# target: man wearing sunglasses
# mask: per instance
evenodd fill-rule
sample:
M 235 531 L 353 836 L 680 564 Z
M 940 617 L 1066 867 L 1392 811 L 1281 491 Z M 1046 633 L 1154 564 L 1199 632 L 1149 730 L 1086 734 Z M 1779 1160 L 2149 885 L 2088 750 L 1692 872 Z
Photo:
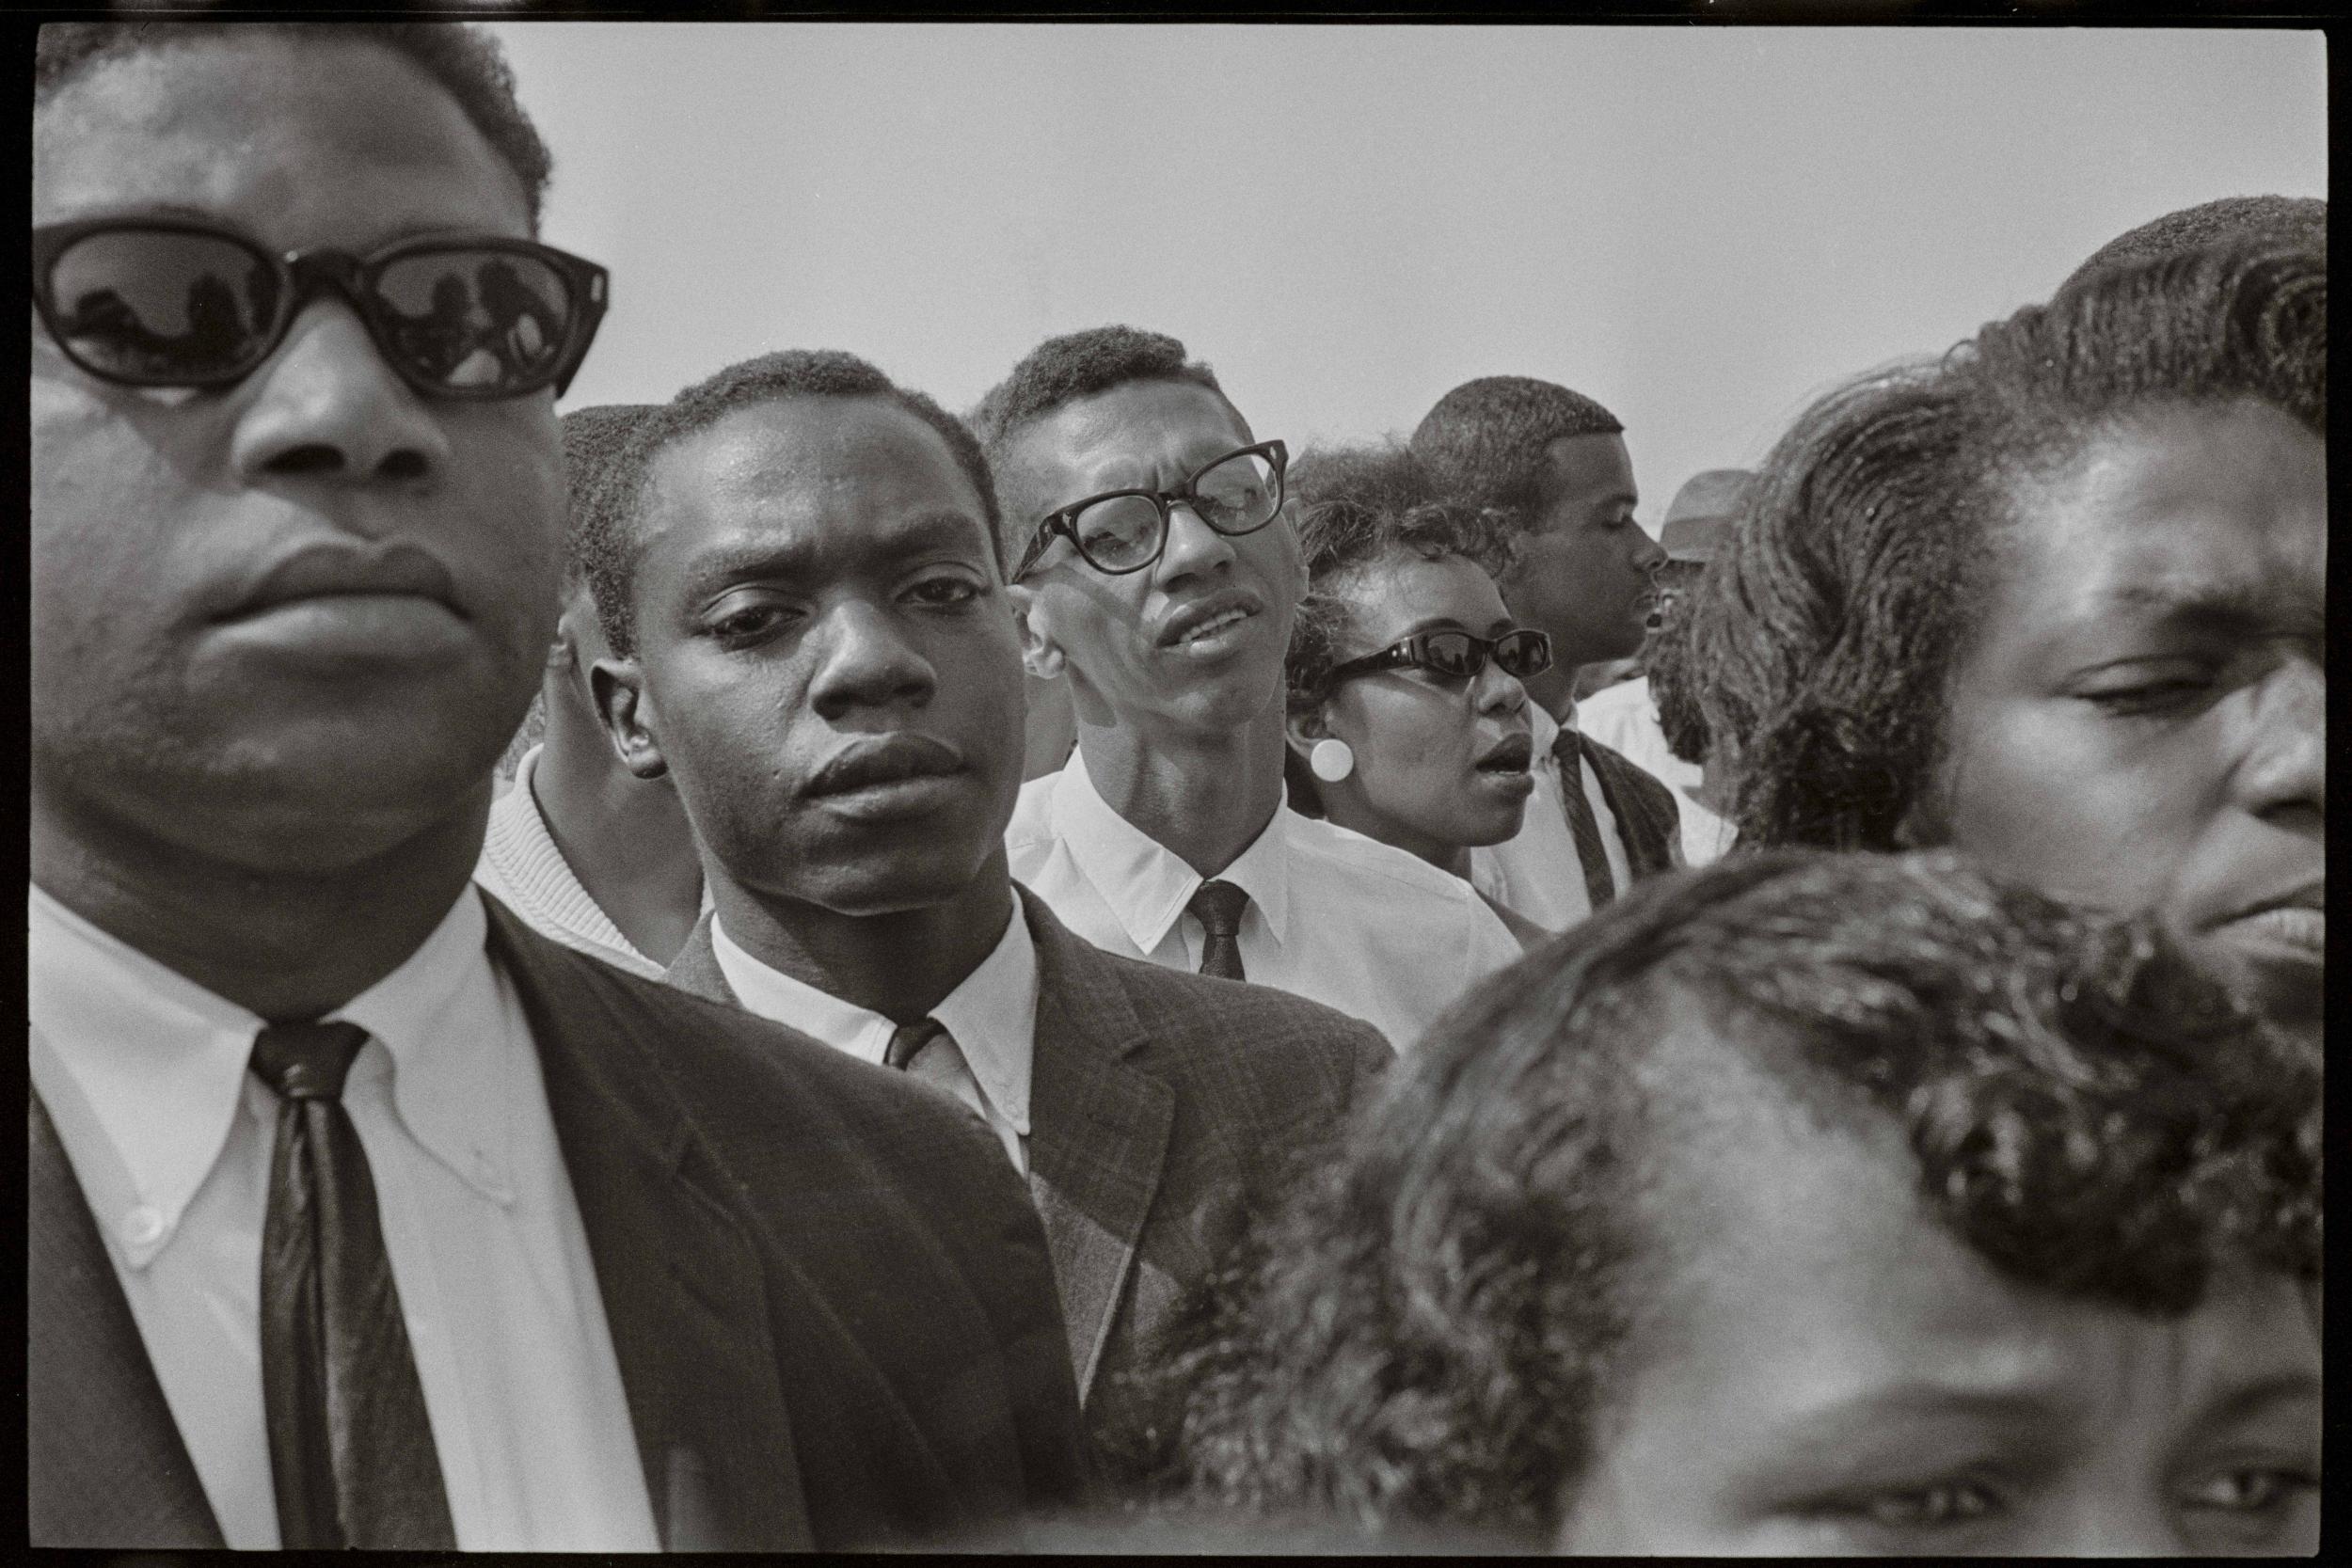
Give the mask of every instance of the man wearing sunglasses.
M 603 270 L 532 241 L 548 161 L 493 46 L 465 28 L 49 25 L 40 38 L 34 124 L 30 714 L 27 1512 L 33 1544 L 114 1547 L 791 1548 L 903 1541 L 1065 1491 L 1079 1461 L 1077 1414 L 1041 1229 L 986 1132 L 932 1101 L 786 1030 L 690 999 L 546 941 L 470 886 L 498 754 L 531 696 L 551 633 L 564 478 L 551 397 L 580 364 L 604 304 Z
M 614 748 L 640 777 L 673 779 L 702 846 L 714 906 L 669 972 L 674 984 L 801 1028 L 842 1052 L 945 1089 L 987 1122 L 1043 1216 L 1088 1419 L 1118 1477 L 1136 1410 L 1125 1386 L 1177 1293 L 1208 1272 L 1239 1215 L 1231 1199 L 1261 1187 L 1335 1127 L 1360 1083 L 1390 1056 L 1375 1030 L 1297 999 L 1116 959 L 1072 934 L 1033 896 L 1015 895 L 1002 838 L 1021 781 L 1023 674 L 986 463 L 969 433 L 935 404 L 848 354 L 792 351 L 735 366 L 681 393 L 634 436 L 591 517 L 586 559 L 614 656 L 595 675 Z
M 1518 836 L 1471 852 L 1471 879 L 1486 895 L 1547 930 L 1561 931 L 1608 904 L 1636 879 L 1680 863 L 1678 812 L 1672 790 L 1630 761 L 1582 733 L 1577 723 L 1576 685 L 1580 669 L 1637 652 L 1659 601 L 1653 577 L 1664 555 L 1632 517 L 1638 497 L 1621 422 L 1597 402 L 1564 387 L 1528 377 L 1490 375 L 1463 384 L 1442 397 L 1410 436 L 1410 450 L 1454 499 L 1506 517 L 1515 531 L 1515 560 L 1497 580 L 1511 612 L 1549 636 L 1556 662 L 1528 685 L 1534 726 L 1535 791 Z
M 1283 656 L 1305 578 L 1297 543 L 1283 512 L 1284 444 L 1258 440 L 1210 373 L 1173 339 L 1123 326 L 1050 339 L 1024 359 L 974 413 L 997 474 L 1007 556 L 1030 672 L 1069 681 L 1078 741 L 1070 764 L 1025 785 L 1007 836 L 1012 870 L 1071 928 L 1112 953 L 1291 990 L 1372 1022 L 1401 1051 L 1469 984 L 1517 958 L 1518 944 L 1467 884 L 1404 852 L 1292 811 L 1283 802 Z

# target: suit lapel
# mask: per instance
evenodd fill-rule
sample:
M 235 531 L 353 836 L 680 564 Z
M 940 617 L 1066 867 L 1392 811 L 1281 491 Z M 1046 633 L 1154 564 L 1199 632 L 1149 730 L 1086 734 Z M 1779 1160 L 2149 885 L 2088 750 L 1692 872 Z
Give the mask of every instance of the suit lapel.
M 714 911 L 705 911 L 662 978 L 664 982 L 704 998 L 732 1006 L 741 1006 L 716 959 L 712 935 Z
M 761 1259 L 725 1194 L 726 1182 L 643 1041 L 598 987 L 580 985 L 575 966 L 593 965 L 531 935 L 490 899 L 493 951 L 516 989 L 539 1052 L 549 1105 L 587 1237 L 661 1541 L 668 1550 L 809 1549 L 813 1544 L 791 1433 L 781 1401 Z
M 28 1343 L 26 1392 L 29 1541 L 36 1546 L 140 1548 L 218 1548 L 226 1545 L 59 1137 L 36 1091 L 28 1101 Z
M 1031 1093 L 1030 1192 L 1045 1228 L 1082 1401 L 1090 1389 L 1161 1175 L 1173 1117 L 1173 1091 L 1123 1058 L 1145 1039 L 1145 1031 L 1124 991 L 1082 942 L 1071 934 L 1025 889 L 1018 890 L 1038 948 L 1040 990 Z
M 1603 797 L 1616 821 L 1628 852 L 1629 868 L 1636 879 L 1670 868 L 1671 861 L 1666 835 L 1672 829 L 1661 817 L 1661 804 L 1644 785 L 1650 784 L 1666 796 L 1662 806 L 1671 811 L 1672 798 L 1663 785 L 1631 771 L 1636 765 L 1579 731 L 1581 752 L 1592 765 Z

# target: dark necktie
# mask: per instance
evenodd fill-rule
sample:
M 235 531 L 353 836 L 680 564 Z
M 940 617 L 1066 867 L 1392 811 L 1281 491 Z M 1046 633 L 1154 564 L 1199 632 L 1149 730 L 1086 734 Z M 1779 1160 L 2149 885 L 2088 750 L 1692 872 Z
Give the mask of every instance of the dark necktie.
M 1558 766 L 1564 808 L 1580 862 L 1592 911 L 1597 912 L 1613 900 L 1615 892 L 1597 819 L 1583 785 L 1580 733 L 1563 728 L 1552 751 Z
M 1188 901 L 1186 908 L 1201 924 L 1205 936 L 1199 974 L 1235 980 L 1247 979 L 1237 940 L 1242 915 L 1249 895 L 1235 884 L 1216 879 L 1204 880 Z
M 454 1549 L 456 1543 L 423 1397 L 383 1237 L 366 1153 L 339 1095 L 367 1033 L 350 1022 L 266 1026 L 256 1042 L 250 1069 L 280 1096 L 262 1243 L 260 1341 L 268 1439 L 282 1545 L 289 1548 Z
M 897 1025 L 885 1049 L 883 1066 L 905 1071 L 928 1045 L 948 1032 L 933 1018 L 926 1017 L 914 1022 Z

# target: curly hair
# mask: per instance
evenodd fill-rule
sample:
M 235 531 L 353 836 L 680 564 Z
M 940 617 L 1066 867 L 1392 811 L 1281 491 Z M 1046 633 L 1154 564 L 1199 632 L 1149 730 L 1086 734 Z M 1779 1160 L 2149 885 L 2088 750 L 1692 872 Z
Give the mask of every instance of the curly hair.
M 1917 1197 L 1937 1224 L 2011 1280 L 2160 1317 L 2192 1309 L 2216 1268 L 2242 1264 L 2316 1281 L 2323 1253 L 2320 1049 L 2270 1032 L 2145 919 L 2084 912 L 1966 870 L 1947 855 L 1860 856 L 1782 849 L 1653 880 L 1475 990 L 1442 1019 L 1351 1124 L 1343 1155 L 1256 1226 L 1219 1278 L 1180 1315 L 1163 1378 L 1188 1397 L 1159 1433 L 1162 1486 L 1239 1509 L 1327 1509 L 1364 1528 L 1409 1519 L 1550 1533 L 1581 1478 L 1641 1343 L 1640 1307 L 1675 1289 L 1675 1218 L 1644 1195 L 1714 1135 L 1708 1095 L 1779 1093 L 1836 1129 L 1891 1125 L 1906 1138 Z M 1678 1022 L 1693 1012 L 1713 1026 L 1696 1047 Z M 1721 1057 L 1727 1072 L 1692 1071 L 1692 1050 Z
M 1872 372 L 1829 393 L 1803 415 L 1768 457 L 1745 515 L 1693 591 L 1690 647 L 1708 734 L 1723 751 L 1740 842 L 1890 850 L 1906 817 L 1927 800 L 1944 755 L 1947 678 L 1962 659 L 1999 568 L 2004 534 L 2026 515 L 2034 484 L 2062 472 L 2094 438 L 2164 407 L 2256 399 L 2325 435 L 2327 283 L 2324 261 L 2305 250 L 2227 249 L 2187 252 L 2103 271 L 2049 302 L 1990 325 L 1938 361 Z
M 1207 363 L 1187 358 L 1184 344 L 1173 337 L 1126 325 L 1113 325 L 1056 336 L 1037 345 L 1013 367 L 1005 379 L 986 392 L 966 419 L 992 461 L 1002 473 L 1014 440 L 1023 430 L 1070 404 L 1132 382 L 1163 381 L 1194 384 L 1217 395 L 1246 432 L 1248 428 Z M 1011 498 L 999 498 L 1006 527 L 1023 537 L 999 539 L 1001 554 L 1015 560 L 1028 543 L 1025 531 L 1037 525 Z
M 514 171 L 525 194 L 532 230 L 537 230 L 552 169 L 551 155 L 518 100 L 512 71 L 496 39 L 475 25 L 447 23 L 310 23 L 174 21 L 145 23 L 50 23 L 40 26 L 36 49 L 35 103 L 37 107 L 101 62 L 212 39 L 245 39 L 266 33 L 305 42 L 376 44 L 413 63 L 447 91 L 501 160 Z
M 2328 203 L 2322 198 L 2263 196 L 2225 198 L 2172 212 L 2131 230 L 2107 242 L 2076 268 L 2060 288 L 2072 288 L 2090 276 L 2107 268 L 2210 246 L 2251 244 L 2270 248 L 2303 247 L 2325 256 Z
M 654 408 L 639 420 L 612 462 L 575 536 L 575 546 L 591 588 L 600 626 L 616 654 L 627 658 L 636 653 L 632 589 L 642 544 L 636 531 L 651 463 L 660 452 L 745 407 L 799 398 L 873 398 L 906 411 L 938 433 L 975 490 L 1001 574 L 1005 566 L 995 492 L 987 459 L 970 430 L 928 396 L 898 386 L 869 362 L 841 351 L 788 349 L 737 363 L 681 391 L 668 404 Z
M 1477 378 L 1456 387 L 1440 398 L 1410 435 L 1411 451 L 1446 491 L 1473 507 L 1495 510 L 1520 528 L 1530 524 L 1542 506 L 1547 480 L 1546 453 L 1550 441 L 1568 436 L 1623 433 L 1623 424 L 1597 401 L 1557 384 L 1528 377 L 1504 375 Z

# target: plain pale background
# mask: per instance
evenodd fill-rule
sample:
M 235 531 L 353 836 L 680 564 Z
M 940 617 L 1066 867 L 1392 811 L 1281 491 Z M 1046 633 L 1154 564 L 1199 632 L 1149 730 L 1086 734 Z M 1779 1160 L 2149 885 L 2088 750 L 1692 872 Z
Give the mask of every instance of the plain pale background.
M 557 164 L 546 238 L 612 267 L 615 305 L 565 404 L 660 401 L 727 363 L 775 348 L 848 348 L 961 412 L 1045 335 L 1118 321 L 1173 333 L 1214 367 L 1261 437 L 1356 439 L 1408 430 L 1447 388 L 1479 373 L 1533 373 L 1595 395 L 1625 421 L 1650 527 L 1690 472 L 1756 460 L 1812 395 L 1853 372 L 1949 343 L 2044 295 L 2106 238 L 2159 214 L 2222 195 L 2326 195 L 2325 46 L 2316 31 L 950 24 L 494 24 Z

